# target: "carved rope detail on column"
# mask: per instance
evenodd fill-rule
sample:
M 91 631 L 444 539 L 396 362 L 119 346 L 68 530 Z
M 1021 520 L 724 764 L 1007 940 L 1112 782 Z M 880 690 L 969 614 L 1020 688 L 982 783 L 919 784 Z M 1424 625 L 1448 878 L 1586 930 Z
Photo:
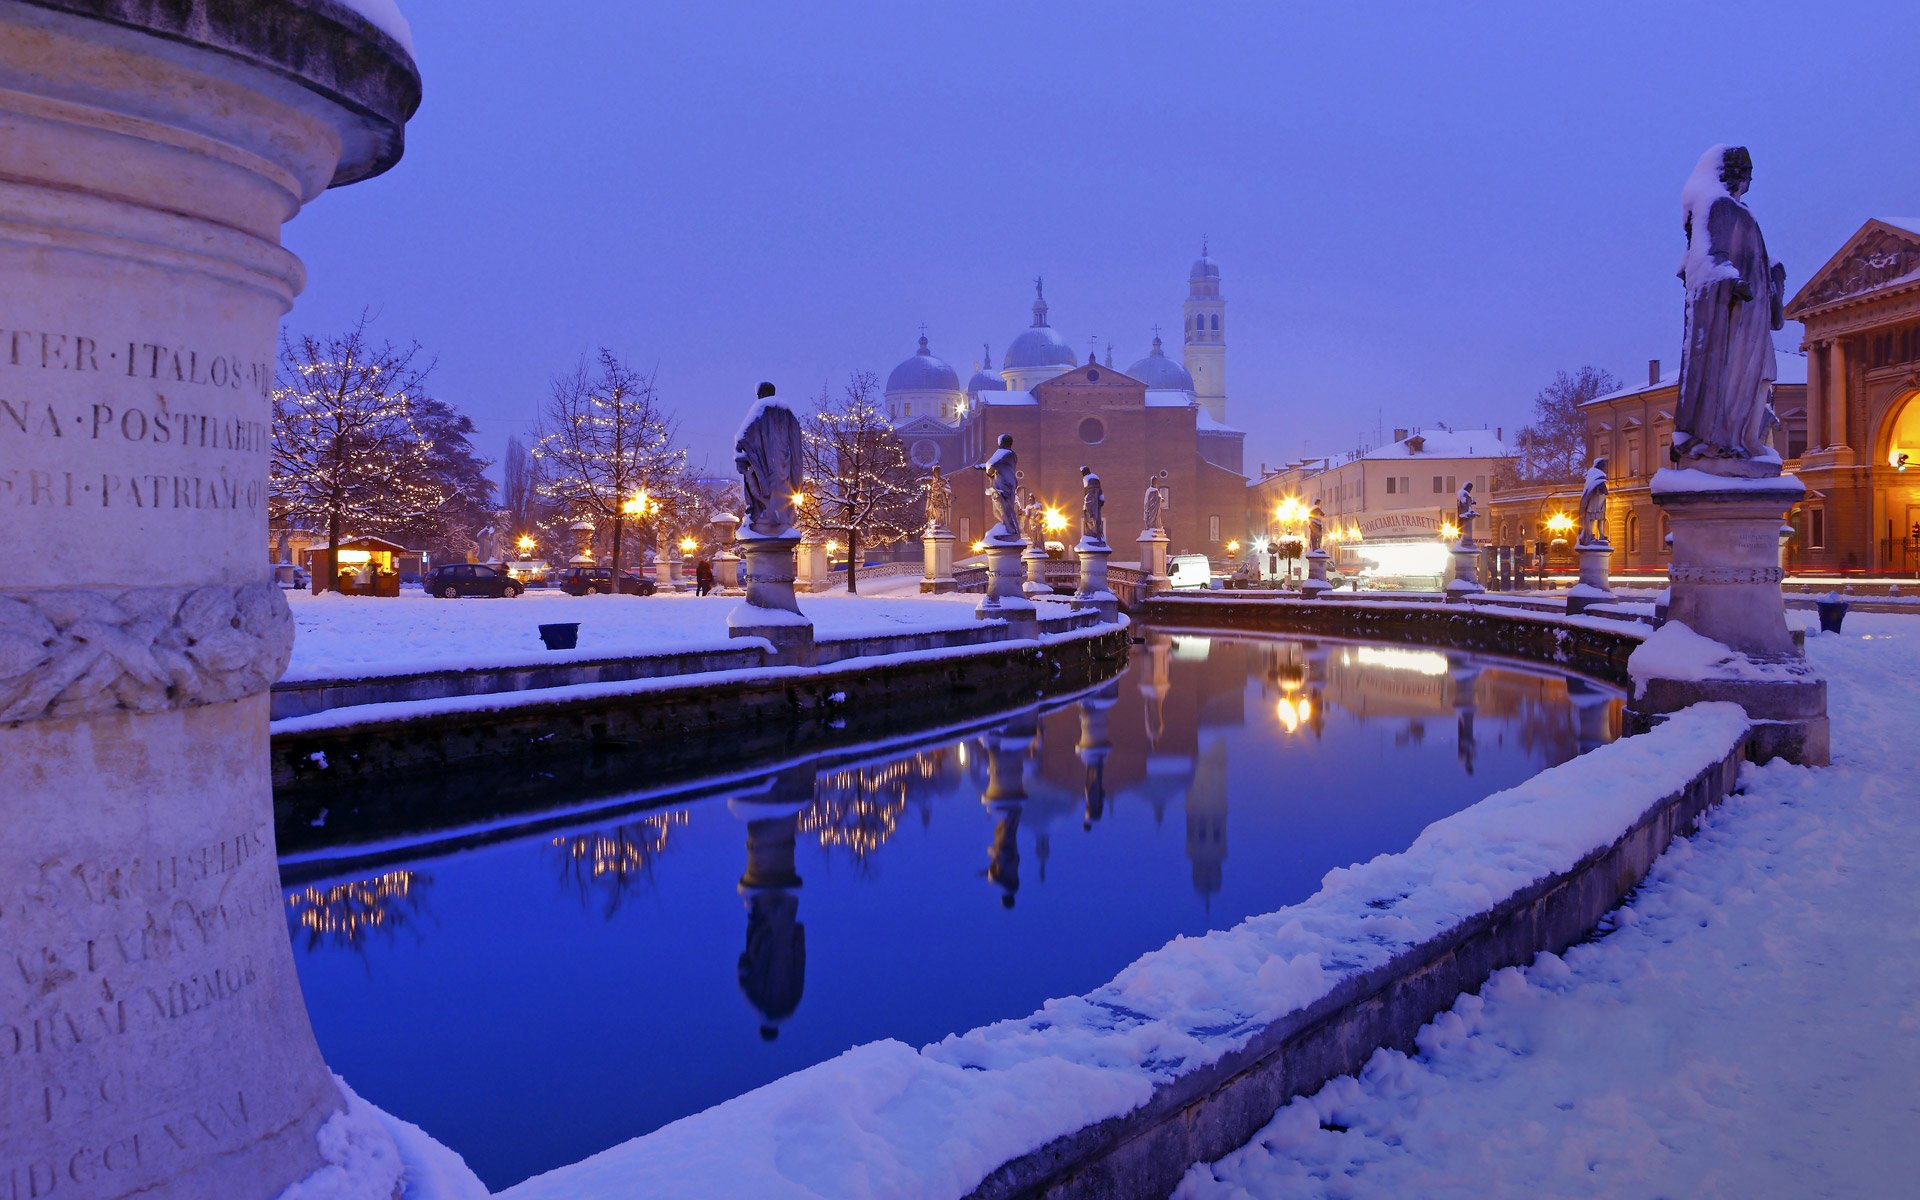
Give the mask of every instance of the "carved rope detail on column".
M 1687 566 L 1675 565 L 1670 572 L 1670 582 L 1690 583 L 1729 584 L 1780 583 L 1785 575 L 1779 567 L 1737 567 Z
M 265 691 L 288 665 L 294 634 L 291 612 L 279 588 L 266 582 L 235 586 L 17 592 L 0 595 L 0 723 L 125 711 L 145 713 L 233 700 Z

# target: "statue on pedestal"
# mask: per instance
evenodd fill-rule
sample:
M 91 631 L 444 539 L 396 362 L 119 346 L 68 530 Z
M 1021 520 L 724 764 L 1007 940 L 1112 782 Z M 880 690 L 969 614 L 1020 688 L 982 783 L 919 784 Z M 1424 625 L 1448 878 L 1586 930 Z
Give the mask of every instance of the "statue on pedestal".
M 1094 542 L 1104 542 L 1104 494 L 1100 477 L 1084 464 L 1080 469 L 1083 487 L 1083 506 L 1081 536 L 1083 540 Z
M 1742 200 L 1752 180 L 1752 162 L 1745 147 L 1715 145 L 1700 159 L 1682 192 L 1684 227 L 1687 244 L 1679 274 L 1687 294 L 1678 398 L 1670 454 L 1676 464 L 1717 474 L 1750 477 L 1778 476 L 1781 458 L 1767 443 L 1775 419 L 1770 406 L 1776 359 L 1770 334 L 1783 326 L 1784 268 L 1768 257 L 1758 223 Z
M 499 560 L 496 530 L 491 523 L 476 531 L 476 560 L 481 563 L 492 563 Z
M 935 465 L 928 476 L 924 478 L 926 527 L 928 532 L 946 528 L 951 517 L 953 495 L 950 483 L 944 478 L 940 467 Z
M 1610 546 L 1607 530 L 1606 513 L 1608 492 L 1607 457 L 1597 457 L 1586 473 L 1580 500 L 1581 528 L 1576 544 L 1578 548 Z
M 1308 523 L 1309 541 L 1309 552 L 1321 552 L 1325 528 L 1325 514 L 1319 499 L 1315 498 L 1310 507 Z
M 1022 510 L 1022 536 L 1033 547 L 1043 546 L 1045 541 L 1045 508 L 1034 494 L 1028 491 Z
M 1150 479 L 1143 497 L 1143 528 L 1149 531 L 1161 529 L 1162 525 L 1165 495 L 1155 480 Z
M 743 481 L 748 530 L 764 537 L 792 536 L 795 513 L 793 497 L 802 490 L 804 478 L 804 452 L 800 421 L 789 408 L 772 400 L 775 390 L 771 383 L 760 383 L 755 403 L 737 439 L 735 462 Z
M 985 472 L 989 512 L 997 517 L 997 523 L 988 533 L 989 538 L 997 538 L 1004 541 L 1018 541 L 1021 521 L 1015 493 L 1018 485 L 1017 459 L 1011 435 L 1003 434 L 998 439 L 997 448 L 986 462 L 971 467 Z
M 1456 495 L 1456 515 L 1455 522 L 1459 529 L 1459 544 L 1470 546 L 1473 544 L 1472 523 L 1478 515 L 1472 492 L 1473 485 L 1470 480 L 1461 485 Z

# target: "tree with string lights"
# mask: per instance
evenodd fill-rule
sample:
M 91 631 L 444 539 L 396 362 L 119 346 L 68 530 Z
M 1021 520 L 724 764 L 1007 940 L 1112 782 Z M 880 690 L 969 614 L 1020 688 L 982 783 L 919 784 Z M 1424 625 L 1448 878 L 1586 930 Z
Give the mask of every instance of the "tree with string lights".
M 874 374 L 855 373 L 837 398 L 824 387 L 803 427 L 807 484 L 801 517 L 803 525 L 817 534 L 837 534 L 844 538 L 848 558 L 847 591 L 857 592 L 859 554 L 863 546 L 885 546 L 908 536 L 915 525 L 918 484 L 904 445 L 876 399 L 880 388 Z
M 343 335 L 282 337 L 272 406 L 273 436 L 269 470 L 269 514 L 278 520 L 311 522 L 327 532 L 326 589 L 339 589 L 338 549 L 346 525 L 358 532 L 391 531 L 444 514 L 452 503 L 475 500 L 458 481 L 465 474 L 478 477 L 478 459 L 470 473 L 449 465 L 437 451 L 433 429 L 447 421 L 463 422 L 449 407 L 426 396 L 424 385 L 429 367 L 417 366 L 418 344 L 402 349 L 370 338 L 365 317 Z M 475 507 L 485 505 L 484 491 Z
M 612 527 L 610 565 L 618 594 L 625 519 L 651 520 L 656 530 L 684 518 L 691 499 L 686 489 L 687 452 L 676 445 L 676 426 L 660 403 L 654 379 L 625 365 L 613 351 L 602 348 L 591 362 L 583 360 L 573 371 L 556 378 L 540 420 L 538 439 L 533 449 L 540 495 L 561 506 L 576 519 L 587 517 L 602 529 Z

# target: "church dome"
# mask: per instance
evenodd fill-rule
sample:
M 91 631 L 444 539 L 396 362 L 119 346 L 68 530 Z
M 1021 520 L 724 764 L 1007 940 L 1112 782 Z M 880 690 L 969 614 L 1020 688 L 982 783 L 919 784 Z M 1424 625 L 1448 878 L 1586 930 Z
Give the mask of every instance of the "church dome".
M 1003 369 L 1018 370 L 1053 367 L 1070 368 L 1079 365 L 1079 360 L 1071 346 L 1048 323 L 1048 308 L 1040 282 L 1036 280 L 1036 299 L 1033 306 L 1033 325 L 1015 338 L 1009 347 L 1003 360 Z
M 1189 280 L 1219 279 L 1220 272 L 1218 265 L 1212 262 L 1203 251 L 1203 255 L 1193 263 L 1190 272 Z
M 1189 372 L 1179 363 L 1165 356 L 1161 339 L 1157 334 L 1153 340 L 1151 353 L 1128 368 L 1126 374 L 1146 384 L 1147 390 L 1175 390 L 1196 393 L 1196 386 Z
M 931 354 L 927 338 L 922 335 L 915 354 L 895 367 L 888 377 L 885 389 L 887 393 L 911 391 L 933 391 L 958 392 L 960 388 L 958 376 L 955 370 L 943 360 Z
M 980 368 L 973 376 L 967 386 L 966 393 L 970 398 L 975 397 L 982 391 L 993 390 L 1007 390 L 1007 386 L 1003 378 L 992 367 L 989 347 L 983 346 L 983 357 Z

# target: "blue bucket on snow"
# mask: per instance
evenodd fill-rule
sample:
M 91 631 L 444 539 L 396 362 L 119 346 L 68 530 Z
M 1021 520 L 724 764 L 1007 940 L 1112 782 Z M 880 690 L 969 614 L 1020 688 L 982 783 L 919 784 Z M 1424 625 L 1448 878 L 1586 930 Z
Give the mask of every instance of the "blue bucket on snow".
M 566 650 L 576 648 L 579 623 L 555 623 L 538 625 L 539 635 L 548 650 Z

